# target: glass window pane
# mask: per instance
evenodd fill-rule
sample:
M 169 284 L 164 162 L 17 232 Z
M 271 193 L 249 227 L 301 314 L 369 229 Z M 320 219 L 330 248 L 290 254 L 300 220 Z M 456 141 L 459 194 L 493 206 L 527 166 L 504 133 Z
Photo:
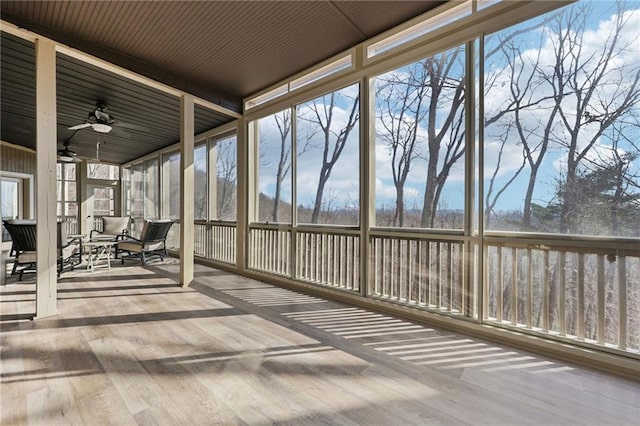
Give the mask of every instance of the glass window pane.
M 113 180 L 119 179 L 119 167 L 114 165 L 98 163 L 87 163 L 87 177 L 90 179 Z
M 497 230 L 636 237 L 640 236 L 640 176 L 638 163 L 640 156 L 640 127 L 638 121 L 640 89 L 637 80 L 640 70 L 637 42 L 638 2 L 581 1 L 545 16 L 530 20 L 488 36 L 485 51 L 485 127 L 484 200 L 486 229 Z
M 291 114 L 289 109 L 258 120 L 259 136 L 258 185 L 259 189 L 258 206 L 258 221 L 265 222 L 272 222 L 291 223 L 291 137 Z
M 359 218 L 359 85 L 354 85 L 298 105 L 296 117 L 297 139 L 297 174 L 296 178 L 298 223 L 349 225 L 358 225 Z
M 217 187 L 216 199 L 217 203 L 216 219 L 223 220 L 235 221 L 237 217 L 236 212 L 237 176 L 237 137 L 234 135 L 229 137 L 216 141 L 215 145 L 216 153 L 216 165 Z
M 165 214 L 171 219 L 180 219 L 180 181 L 181 173 L 180 164 L 180 153 L 176 153 L 171 155 L 165 156 L 165 161 L 168 163 L 166 179 L 168 194 L 169 205 L 165 207 Z
M 19 212 L 20 208 L 19 203 L 19 186 L 18 182 L 5 180 L 1 180 L 1 184 L 0 193 L 2 202 L 1 207 L 1 215 L 2 219 L 14 219 L 19 217 Z
M 76 182 L 65 182 L 65 194 L 64 192 L 65 201 L 77 201 Z
M 74 217 L 77 216 L 78 211 L 77 207 L 77 203 L 65 203 L 65 216 L 70 216 Z
M 131 214 L 133 217 L 140 218 L 144 217 L 144 184 L 143 165 L 135 165 L 131 170 L 130 190 L 131 194 Z
M 71 180 L 75 181 L 76 179 L 76 164 L 72 163 L 66 163 L 62 166 L 64 166 L 64 172 L 65 180 Z
M 148 219 L 155 219 L 159 218 L 158 209 L 159 190 L 158 169 L 158 163 L 157 159 L 145 161 L 144 168 L 144 216 Z
M 207 220 L 207 199 L 208 195 L 207 188 L 207 145 L 205 144 L 194 149 L 194 219 Z
M 465 179 L 464 163 L 465 135 L 465 47 L 459 46 L 392 71 L 375 78 L 375 97 L 376 115 L 375 119 L 376 141 L 375 149 L 376 163 L 375 168 L 376 226 L 460 229 L 464 227 Z

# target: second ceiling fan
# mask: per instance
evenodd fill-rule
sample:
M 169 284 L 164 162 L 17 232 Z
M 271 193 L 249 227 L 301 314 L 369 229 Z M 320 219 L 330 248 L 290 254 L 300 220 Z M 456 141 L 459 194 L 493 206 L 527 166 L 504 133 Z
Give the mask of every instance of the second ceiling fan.
M 70 127 L 69 130 L 78 130 L 90 127 L 95 131 L 101 133 L 109 133 L 112 129 L 115 122 L 114 118 L 107 111 L 108 108 L 105 104 L 98 102 L 95 109 L 89 113 L 87 120 L 84 123 Z

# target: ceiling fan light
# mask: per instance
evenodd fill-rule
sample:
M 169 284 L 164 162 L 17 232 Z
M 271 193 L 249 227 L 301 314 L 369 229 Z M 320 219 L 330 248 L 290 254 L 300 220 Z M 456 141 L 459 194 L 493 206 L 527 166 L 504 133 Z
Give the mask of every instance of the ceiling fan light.
M 71 162 L 73 161 L 73 157 L 66 155 L 59 155 L 59 160 L 63 162 Z
M 101 133 L 109 133 L 112 129 L 111 125 L 100 123 L 92 123 L 91 125 L 94 131 Z

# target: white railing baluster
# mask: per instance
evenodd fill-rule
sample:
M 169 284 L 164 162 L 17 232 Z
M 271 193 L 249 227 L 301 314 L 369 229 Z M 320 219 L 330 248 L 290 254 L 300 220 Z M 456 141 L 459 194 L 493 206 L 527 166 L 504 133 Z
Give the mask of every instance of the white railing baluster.
M 620 254 L 617 258 L 618 266 L 617 270 L 618 278 L 618 297 L 619 301 L 618 330 L 618 347 L 623 350 L 627 349 L 627 285 L 626 256 Z
M 503 287 L 504 275 L 503 266 L 502 249 L 502 245 L 497 248 L 498 273 L 497 282 L 496 299 L 496 319 L 498 322 L 502 322 L 503 308 Z
M 585 339 L 585 275 L 584 254 L 579 252 L 578 257 L 578 268 L 577 273 L 578 277 L 577 288 L 577 337 L 580 341 Z
M 549 330 L 549 298 L 550 294 L 549 281 L 549 251 L 545 250 L 543 254 L 543 280 L 542 303 L 542 312 L 543 310 L 542 327 L 543 331 L 546 332 Z
M 559 304 L 558 309 L 559 331 L 561 336 L 566 336 L 566 256 L 565 251 L 559 251 L 558 257 L 559 279 Z
M 604 255 L 600 253 L 597 258 L 597 343 L 603 345 L 605 342 L 605 272 Z
M 451 243 L 443 243 L 446 251 L 445 256 L 445 262 L 446 270 L 445 272 L 446 276 L 445 281 L 447 288 L 445 289 L 447 293 L 446 302 L 445 308 L 450 311 L 452 310 L 452 298 L 453 294 L 452 275 L 452 247 Z

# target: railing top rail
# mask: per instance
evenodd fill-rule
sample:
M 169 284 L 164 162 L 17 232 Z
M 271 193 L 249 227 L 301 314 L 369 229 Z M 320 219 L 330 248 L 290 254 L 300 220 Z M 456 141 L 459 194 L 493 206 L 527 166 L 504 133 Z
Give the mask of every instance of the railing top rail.
M 297 226 L 296 229 L 299 232 L 334 235 L 353 235 L 360 236 L 360 231 L 359 227 L 349 226 L 341 227 L 329 225 L 312 225 L 306 224 Z
M 249 224 L 249 229 L 257 229 L 274 230 L 287 231 L 291 231 L 293 225 L 285 223 L 266 223 L 254 222 Z
M 631 256 L 640 256 L 640 239 L 626 238 L 585 236 L 569 235 L 550 235 L 527 233 L 486 233 L 484 240 L 487 245 L 529 248 L 543 250 L 548 250 L 569 251 L 586 253 L 619 254 L 623 254 Z
M 428 229 L 420 229 L 380 228 L 372 228 L 370 234 L 371 237 L 385 237 L 403 239 L 431 240 L 446 241 L 467 241 L 472 237 L 465 236 L 463 230 L 450 230 Z
M 256 222 L 248 224 L 250 229 L 262 229 L 273 230 L 288 231 L 295 230 L 299 232 L 332 234 L 341 235 L 359 235 L 360 231 L 359 227 L 351 226 L 344 226 L 344 227 L 332 225 L 311 225 L 307 224 L 294 226 L 290 224 L 274 223 L 261 223 Z
M 206 225 L 219 226 L 234 227 L 238 226 L 236 221 L 222 220 L 194 220 L 194 224 L 199 225 Z

